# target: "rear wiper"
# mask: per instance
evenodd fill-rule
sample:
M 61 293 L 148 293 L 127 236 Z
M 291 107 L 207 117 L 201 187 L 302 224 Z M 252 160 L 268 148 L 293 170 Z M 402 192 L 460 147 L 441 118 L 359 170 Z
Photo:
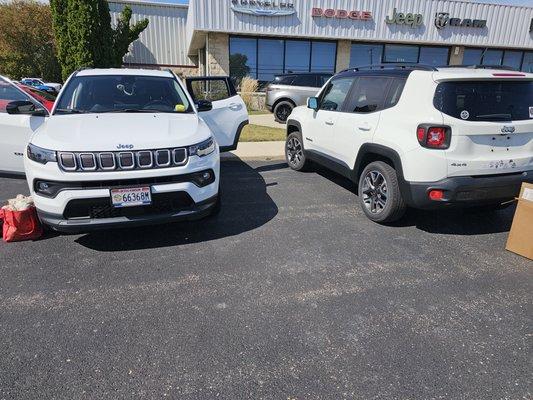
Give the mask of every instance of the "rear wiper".
M 56 109 L 55 112 L 56 113 L 60 112 L 58 113 L 75 114 L 79 114 L 84 113 L 87 111 L 75 109 Z
M 512 120 L 512 115 L 510 114 L 487 114 L 483 115 L 478 115 L 474 117 L 477 118 L 484 119 L 499 120 L 508 121 Z

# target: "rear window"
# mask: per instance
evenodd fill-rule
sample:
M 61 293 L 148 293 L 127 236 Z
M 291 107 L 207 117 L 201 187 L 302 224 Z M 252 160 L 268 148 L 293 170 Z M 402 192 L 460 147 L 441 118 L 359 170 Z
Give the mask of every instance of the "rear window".
M 287 85 L 291 85 L 294 79 L 294 76 L 278 76 L 274 78 L 273 84 Z
M 294 86 L 313 87 L 319 87 L 317 83 L 317 76 L 315 75 L 299 75 L 294 78 L 293 84 Z
M 533 81 L 473 81 L 467 82 L 452 81 L 440 83 L 437 87 L 434 99 L 434 106 L 442 112 L 455 118 L 471 121 L 513 121 L 533 119 Z

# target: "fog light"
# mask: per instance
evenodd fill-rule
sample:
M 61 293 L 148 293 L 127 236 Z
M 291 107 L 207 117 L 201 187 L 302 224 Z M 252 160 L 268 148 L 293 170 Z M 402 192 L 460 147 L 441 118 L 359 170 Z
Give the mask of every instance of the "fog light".
M 38 185 L 38 190 L 41 191 L 47 191 L 49 189 L 49 185 L 45 182 L 39 182 Z
M 429 193 L 429 199 L 435 201 L 439 201 L 443 199 L 444 197 L 444 192 L 441 190 L 431 190 Z
M 213 171 L 211 170 L 206 170 L 208 171 L 204 171 L 196 173 L 192 175 L 193 181 L 197 186 L 202 187 L 206 186 L 213 183 L 215 180 L 215 175 Z

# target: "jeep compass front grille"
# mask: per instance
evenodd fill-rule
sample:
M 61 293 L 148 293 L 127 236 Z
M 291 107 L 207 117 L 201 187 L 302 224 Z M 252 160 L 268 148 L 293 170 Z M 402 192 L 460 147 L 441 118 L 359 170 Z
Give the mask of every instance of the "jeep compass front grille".
M 179 166 L 186 164 L 188 159 L 186 148 L 174 148 L 167 149 L 113 152 L 60 152 L 58 157 L 60 168 L 65 171 L 70 172 L 116 171 L 121 170 L 148 169 L 165 168 Z

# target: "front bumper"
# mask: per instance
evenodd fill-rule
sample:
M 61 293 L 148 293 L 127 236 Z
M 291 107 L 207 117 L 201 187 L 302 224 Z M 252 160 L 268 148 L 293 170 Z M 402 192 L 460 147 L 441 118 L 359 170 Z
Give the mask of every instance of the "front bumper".
M 132 207 L 137 215 L 125 215 L 102 218 L 92 218 L 66 219 L 64 215 L 58 215 L 49 213 L 39 210 L 37 212 L 39 217 L 42 222 L 57 231 L 67 233 L 84 233 L 102 229 L 124 228 L 128 227 L 160 224 L 172 222 L 197 220 L 208 216 L 217 205 L 218 195 L 213 197 L 199 203 L 195 203 L 190 206 L 169 212 L 153 213 L 143 213 L 142 207 Z M 92 200 L 97 204 L 101 199 Z
M 515 173 L 484 176 L 467 176 L 447 178 L 436 182 L 405 182 L 406 187 L 401 191 L 407 204 L 412 207 L 422 209 L 430 209 L 452 207 L 468 207 L 478 205 L 485 205 L 502 203 L 514 199 L 519 193 L 522 182 L 533 183 L 533 170 Z M 429 193 L 432 190 L 443 190 L 444 196 L 442 200 L 430 200 Z

